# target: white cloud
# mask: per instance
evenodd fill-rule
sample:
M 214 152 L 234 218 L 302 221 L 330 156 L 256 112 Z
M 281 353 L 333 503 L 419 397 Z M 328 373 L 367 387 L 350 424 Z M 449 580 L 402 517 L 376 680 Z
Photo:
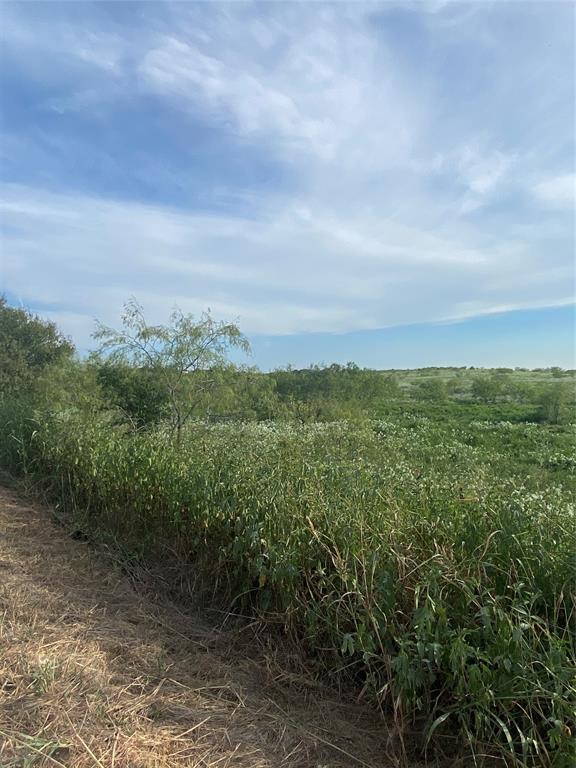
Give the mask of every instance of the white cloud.
M 74 76 L 74 72 L 67 72 L 63 62 L 73 60 L 78 64 L 83 64 L 101 71 L 106 74 L 117 74 L 121 71 L 124 57 L 127 47 L 123 38 L 106 31 L 102 31 L 68 23 L 61 23 L 48 17 L 43 19 L 41 14 L 32 12 L 34 23 L 20 14 L 21 9 L 11 3 L 2 3 L 2 29 L 1 36 L 3 48 L 3 56 L 16 59 L 25 69 L 28 75 L 32 75 L 37 79 L 44 79 L 48 74 L 53 75 L 58 71 L 62 77 L 69 78 Z
M 417 135 L 421 109 L 404 84 L 385 47 L 371 31 L 368 20 L 369 6 L 307 6 L 304 13 L 302 7 L 276 6 L 278 13 L 247 22 L 242 11 L 230 10 L 208 37 L 199 38 L 184 24 L 178 34 L 161 38 L 143 57 L 139 67 L 140 87 L 164 96 L 183 111 L 204 112 L 231 125 L 232 130 L 282 153 L 306 152 L 310 159 L 350 168 L 374 169 L 396 164 L 406 158 Z
M 7 52 L 27 78 L 49 84 L 39 103 L 55 122 L 4 143 L 4 154 L 45 171 L 41 182 L 4 188 L 2 285 L 33 303 L 49 306 L 67 329 L 86 337 L 87 318 L 97 316 L 112 323 L 122 302 L 133 293 L 160 319 L 174 303 L 196 313 L 209 305 L 222 316 L 239 318 L 247 333 L 344 331 L 467 316 L 517 307 L 551 306 L 565 300 L 572 222 L 544 212 L 533 227 L 534 202 L 565 209 L 573 205 L 574 175 L 548 178 L 547 167 L 562 167 L 553 153 L 566 122 L 548 93 L 554 91 L 555 52 L 525 57 L 524 43 L 501 32 L 497 7 L 429 0 L 420 19 L 420 6 L 396 3 L 397 17 L 387 11 L 393 4 L 174 4 L 165 16 L 152 4 L 142 6 L 137 25 L 98 25 L 85 5 L 78 25 L 35 13 L 24 23 L 13 10 L 5 29 Z M 129 121 L 144 116 L 148 106 L 152 124 L 164 121 L 192 142 L 209 125 L 227 157 L 239 158 L 246 147 L 261 154 L 272 177 L 261 187 L 223 172 L 215 152 L 213 180 L 201 157 L 202 206 L 250 213 L 219 215 L 192 210 L 185 194 L 196 169 L 185 154 L 177 164 L 161 144 L 129 153 L 133 129 L 141 142 L 143 131 Z M 162 199 L 162 189 L 182 192 L 181 209 L 113 199 L 116 191 L 73 193 L 74 171 L 62 182 L 57 173 L 73 156 L 80 163 L 88 153 L 99 178 L 128 180 L 125 189 L 154 189 L 154 200 Z M 76 119 L 79 111 L 83 121 L 96 120 L 111 141 L 100 144 L 93 125 L 84 138 L 83 125 L 71 136 L 50 127 Z M 492 205 L 522 190 L 508 210 Z M 524 80 L 530 84 L 530 101 L 515 93 Z M 41 191 L 39 183 L 70 191 L 60 194 Z M 477 74 L 488 64 L 499 78 Z M 123 110 L 127 102 L 138 107 L 135 118 Z M 418 23 L 406 30 L 406 16 L 418 16 Z M 446 69 L 454 61 L 461 62 L 463 71 Z M 536 144 L 524 124 L 541 137 Z
M 458 169 L 463 180 L 473 194 L 481 198 L 493 190 L 506 176 L 516 160 L 516 157 L 497 150 L 484 153 L 476 146 L 467 144 L 460 150 L 457 162 Z
M 511 172 L 519 163 L 518 154 L 487 147 L 481 140 L 467 140 L 453 150 L 443 153 L 437 153 L 424 160 L 415 160 L 410 163 L 411 170 L 423 176 L 441 177 L 445 175 L 452 177 L 459 189 L 465 191 L 456 208 L 460 213 L 465 214 L 479 209 L 495 197 L 500 189 L 509 182 Z
M 168 38 L 161 46 L 147 54 L 139 69 L 147 86 L 181 100 L 186 108 L 203 108 L 223 120 L 233 119 L 242 134 L 273 134 L 300 145 L 308 146 L 322 156 L 332 151 L 330 136 L 334 126 L 302 113 L 290 95 L 264 82 L 261 78 L 242 70 L 236 70 L 218 59 L 207 56 L 191 45 L 173 38 Z
M 532 191 L 536 198 L 548 206 L 560 208 L 568 208 L 574 211 L 576 206 L 576 173 L 567 173 L 569 174 L 560 175 L 540 182 L 533 187 Z
M 574 295 L 567 295 L 554 300 L 544 300 L 534 299 L 530 301 L 525 301 L 513 302 L 505 304 L 486 303 L 481 301 L 467 302 L 460 303 L 454 307 L 454 313 L 445 320 L 451 322 L 456 322 L 470 318 L 489 315 L 502 314 L 513 311 L 524 310 L 542 309 L 547 308 L 573 306 L 576 302 Z
M 86 331 L 86 318 L 96 317 L 115 323 L 121 303 L 135 294 L 158 320 L 175 304 L 196 313 L 209 306 L 221 317 L 238 319 L 244 331 L 253 334 L 279 334 L 318 331 L 337 332 L 429 321 L 490 311 L 490 307 L 552 305 L 565 299 L 565 283 L 561 272 L 544 287 L 515 277 L 520 263 L 528 273 L 539 265 L 538 254 L 523 242 L 482 241 L 469 230 L 466 237 L 428 232 L 370 215 L 357 216 L 344 222 L 309 206 L 269 208 L 255 217 L 209 215 L 96 198 L 49 194 L 25 187 L 5 186 L 0 204 L 5 231 L 3 242 L 2 283 L 28 304 L 50 306 L 62 321 L 65 331 L 83 336 Z

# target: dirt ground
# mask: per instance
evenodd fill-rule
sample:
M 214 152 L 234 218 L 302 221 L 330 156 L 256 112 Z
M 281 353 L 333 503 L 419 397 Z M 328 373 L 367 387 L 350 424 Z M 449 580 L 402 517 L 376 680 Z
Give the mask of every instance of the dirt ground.
M 168 599 L 135 585 L 110 558 L 81 541 L 73 540 L 62 527 L 54 523 L 49 509 L 18 498 L 13 492 L 0 488 L 0 767 L 5 768 L 48 766 L 87 768 L 249 767 L 254 768 L 386 768 L 395 764 L 386 757 L 389 734 L 384 723 L 362 705 L 340 700 L 338 694 L 306 675 L 298 673 L 264 642 L 246 640 L 246 631 L 211 626 L 200 614 L 186 613 Z

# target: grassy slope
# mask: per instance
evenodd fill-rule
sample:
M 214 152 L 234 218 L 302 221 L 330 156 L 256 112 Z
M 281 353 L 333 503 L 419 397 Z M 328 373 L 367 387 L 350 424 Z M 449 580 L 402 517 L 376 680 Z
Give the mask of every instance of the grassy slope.
M 71 538 L 50 521 L 50 509 L 33 506 L 0 489 L 0 678 L 0 764 L 5 768 L 99 768 L 192 768 L 244 768 L 303 768 L 313 766 L 385 768 L 387 732 L 366 706 L 342 703 L 335 692 L 315 681 L 310 672 L 249 631 L 218 629 L 196 614 L 184 613 L 165 595 L 146 592 L 141 581 L 137 589 L 112 561 Z
M 527 423 L 533 405 L 391 402 L 379 408 L 380 420 L 364 424 L 195 426 L 179 447 L 162 433 L 130 437 L 103 420 L 73 416 L 44 421 L 21 439 L 18 461 L 76 513 L 79 526 L 111 532 L 138 557 L 169 549 L 228 583 L 231 595 L 242 596 L 237 604 L 289 629 L 323 662 L 327 673 L 346 677 L 385 708 L 391 708 L 407 733 L 417 725 L 450 735 L 457 730 L 476 752 L 500 750 L 510 763 L 567 766 L 574 760 L 574 621 L 575 458 L 572 427 Z

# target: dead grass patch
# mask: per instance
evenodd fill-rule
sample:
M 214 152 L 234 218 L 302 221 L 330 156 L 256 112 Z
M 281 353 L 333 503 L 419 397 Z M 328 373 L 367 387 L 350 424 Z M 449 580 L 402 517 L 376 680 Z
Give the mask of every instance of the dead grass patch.
M 187 614 L 167 598 L 138 591 L 118 567 L 52 523 L 47 509 L 22 501 L 8 491 L 0 490 L 0 767 L 7 768 L 58 766 L 68 768 L 227 768 L 334 768 L 393 765 L 385 756 L 388 737 L 385 726 L 366 707 L 341 700 L 337 693 L 305 674 L 294 661 L 283 664 L 280 651 L 257 640 L 257 635 L 211 626 L 198 614 Z

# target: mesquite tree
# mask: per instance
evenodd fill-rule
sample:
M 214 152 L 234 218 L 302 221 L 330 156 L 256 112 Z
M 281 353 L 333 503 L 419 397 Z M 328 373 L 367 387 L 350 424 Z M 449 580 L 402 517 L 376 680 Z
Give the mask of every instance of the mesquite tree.
M 185 424 L 196 411 L 204 396 L 218 384 L 218 371 L 224 366 L 229 365 L 227 355 L 230 348 L 238 348 L 247 353 L 251 350 L 248 342 L 235 324 L 216 321 L 207 310 L 197 319 L 176 308 L 171 313 L 169 325 L 150 325 L 146 322 L 142 308 L 134 298 L 125 303 L 122 319 L 123 327 L 120 331 L 98 323 L 93 337 L 101 342 L 97 355 L 108 364 L 127 365 L 152 372 L 165 392 L 169 408 L 169 420 L 178 440 Z

